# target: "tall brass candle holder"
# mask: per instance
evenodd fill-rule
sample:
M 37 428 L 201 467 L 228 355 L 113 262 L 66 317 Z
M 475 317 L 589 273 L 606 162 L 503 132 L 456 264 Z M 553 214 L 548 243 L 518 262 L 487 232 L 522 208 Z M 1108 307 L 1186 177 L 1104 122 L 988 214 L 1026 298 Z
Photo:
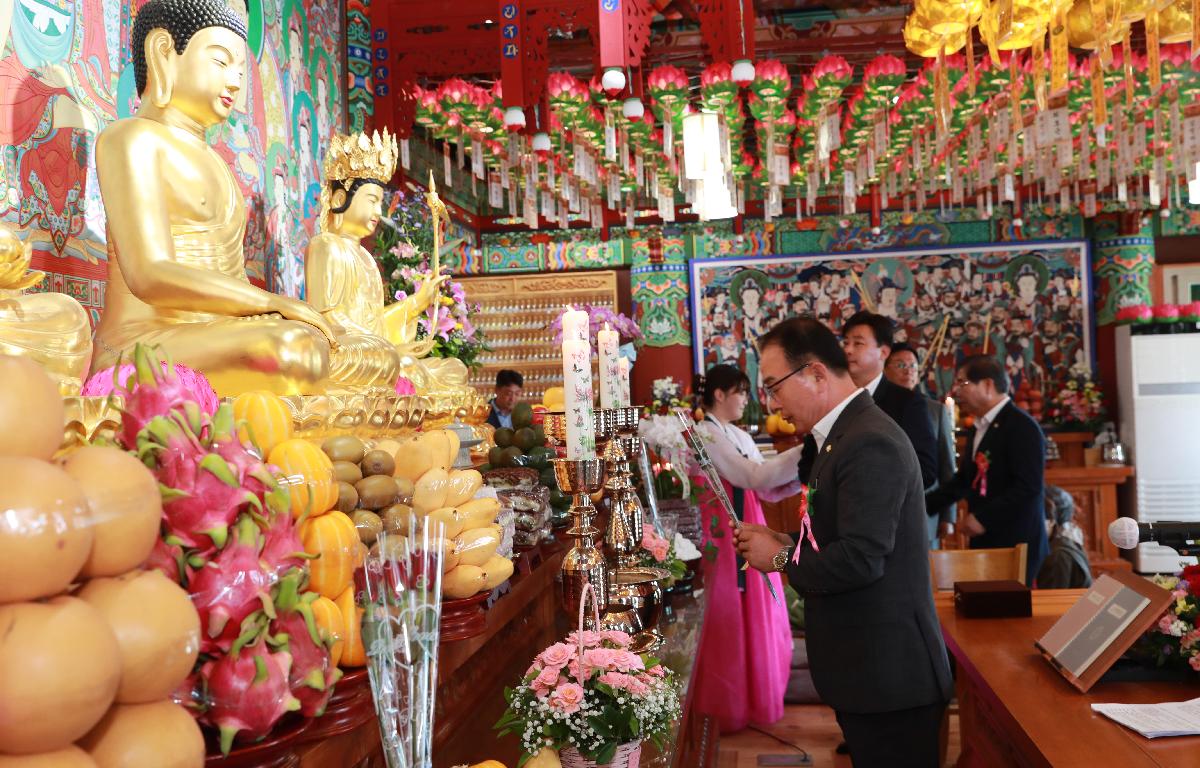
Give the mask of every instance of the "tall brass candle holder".
M 602 552 L 592 539 L 601 531 L 592 525 L 596 511 L 589 496 L 602 488 L 604 480 L 604 464 L 599 458 L 577 460 L 569 459 L 554 459 L 553 464 L 556 481 L 561 491 L 573 496 L 571 508 L 572 525 L 565 533 L 578 539 L 565 556 L 561 566 L 563 581 L 562 604 L 569 615 L 577 610 L 585 585 L 589 583 L 593 585 L 595 599 L 601 602 L 600 609 L 606 608 L 609 583 L 607 564 Z

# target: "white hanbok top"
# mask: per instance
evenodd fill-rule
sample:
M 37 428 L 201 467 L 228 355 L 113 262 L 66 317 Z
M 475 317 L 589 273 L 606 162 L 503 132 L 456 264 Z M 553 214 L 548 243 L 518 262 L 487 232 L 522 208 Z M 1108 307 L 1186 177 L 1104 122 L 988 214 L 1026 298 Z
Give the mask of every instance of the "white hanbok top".
M 797 466 L 800 459 L 801 446 L 796 446 L 765 460 L 749 433 L 733 425 L 720 422 L 711 415 L 698 425 L 707 439 L 705 445 L 709 455 L 719 475 L 733 486 L 756 492 L 760 499 L 767 501 L 778 501 L 801 491 Z

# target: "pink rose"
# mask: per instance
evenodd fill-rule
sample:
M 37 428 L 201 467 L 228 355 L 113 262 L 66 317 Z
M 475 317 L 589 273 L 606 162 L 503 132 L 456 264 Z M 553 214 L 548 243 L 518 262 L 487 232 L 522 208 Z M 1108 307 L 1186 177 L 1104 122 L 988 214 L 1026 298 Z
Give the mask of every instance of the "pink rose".
M 550 697 L 549 704 L 553 709 L 569 714 L 576 712 L 581 708 L 584 699 L 585 693 L 582 687 L 574 683 L 565 683 L 554 690 Z
M 603 648 L 588 649 L 584 655 L 585 668 L 589 667 L 604 670 L 616 670 L 618 661 L 620 654 L 627 652 Z
M 616 656 L 614 669 L 621 671 L 642 670 L 645 668 L 644 663 L 640 655 L 624 650 L 622 651 L 615 651 Z
M 630 635 L 622 631 L 606 630 L 601 633 L 602 639 L 623 647 L 627 646 L 633 641 Z
M 541 671 L 531 684 L 531 686 L 538 697 L 545 698 L 559 684 L 560 678 L 560 668 L 548 667 Z
M 656 677 L 665 677 L 667 671 L 660 665 L 656 665 L 648 670 L 647 669 L 647 674 Z
M 600 645 L 602 639 L 600 632 L 589 630 L 585 630 L 582 634 L 582 641 L 585 647 L 595 647 Z M 580 641 L 580 636 L 578 632 L 574 631 L 567 636 L 567 642 L 574 648 Z
M 547 648 L 540 654 L 538 658 L 544 666 L 551 667 L 560 668 L 566 665 L 576 654 L 576 649 L 573 644 L 561 643 L 557 643 Z
M 623 690 L 635 695 L 644 695 L 649 692 L 649 688 L 643 683 L 630 675 L 617 672 L 610 672 L 600 675 L 599 682 L 606 684 L 618 690 Z
M 1158 627 L 1161 632 L 1165 634 L 1170 634 L 1172 626 L 1177 617 L 1171 612 L 1168 612 L 1159 619 Z
M 659 541 L 651 551 L 652 555 L 657 562 L 661 562 L 665 561 L 669 553 L 669 548 L 665 541 Z

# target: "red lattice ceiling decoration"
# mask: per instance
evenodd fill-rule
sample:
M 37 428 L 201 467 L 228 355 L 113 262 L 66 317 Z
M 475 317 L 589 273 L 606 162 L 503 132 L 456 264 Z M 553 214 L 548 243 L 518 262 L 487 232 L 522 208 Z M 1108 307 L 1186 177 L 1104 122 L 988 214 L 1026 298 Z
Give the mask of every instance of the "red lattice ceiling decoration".
M 755 59 L 755 33 L 756 23 L 753 0 L 693 0 L 692 4 L 698 13 L 703 41 L 713 61 L 732 61 L 743 58 Z

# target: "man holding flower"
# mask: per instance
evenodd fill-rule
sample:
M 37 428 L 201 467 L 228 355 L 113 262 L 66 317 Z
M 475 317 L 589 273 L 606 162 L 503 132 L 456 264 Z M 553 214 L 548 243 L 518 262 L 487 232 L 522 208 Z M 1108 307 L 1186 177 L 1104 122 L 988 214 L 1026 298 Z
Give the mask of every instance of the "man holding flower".
M 738 549 L 751 566 L 763 572 L 782 571 L 805 599 L 806 641 L 814 683 L 823 701 L 835 710 L 856 768 L 875 766 L 927 768 L 938 765 L 938 737 L 944 710 L 952 691 L 951 673 L 932 598 L 927 550 L 923 481 L 915 451 L 902 429 L 850 378 L 846 355 L 834 334 L 817 320 L 805 317 L 785 321 L 760 338 L 760 366 L 765 389 L 799 431 L 811 434 L 817 450 L 809 477 L 810 535 L 776 533 L 764 526 L 744 524 L 737 531 Z

